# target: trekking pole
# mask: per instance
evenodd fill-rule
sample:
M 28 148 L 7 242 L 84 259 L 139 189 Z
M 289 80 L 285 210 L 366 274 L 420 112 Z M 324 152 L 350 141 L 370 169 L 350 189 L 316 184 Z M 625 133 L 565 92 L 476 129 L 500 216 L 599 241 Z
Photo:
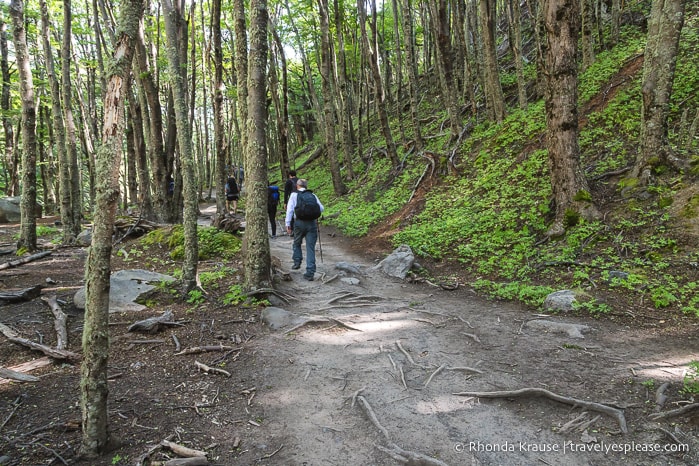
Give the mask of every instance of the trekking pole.
M 317 223 L 317 231 L 319 248 L 321 263 L 323 263 L 323 257 L 322 246 L 320 229 L 319 224 L 320 226 L 320 220 L 318 220 Z

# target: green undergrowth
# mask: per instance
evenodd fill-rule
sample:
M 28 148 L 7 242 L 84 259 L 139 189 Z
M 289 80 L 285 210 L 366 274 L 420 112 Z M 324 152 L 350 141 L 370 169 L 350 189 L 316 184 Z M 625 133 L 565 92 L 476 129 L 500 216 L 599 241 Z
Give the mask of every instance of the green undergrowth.
M 613 307 L 594 297 L 603 293 L 625 294 L 627 303 L 641 303 L 660 309 L 677 309 L 699 316 L 698 283 L 686 278 L 675 265 L 699 262 L 699 253 L 682 245 L 670 213 L 676 191 L 683 186 L 683 178 L 658 177 L 639 197 L 634 180 L 605 175 L 633 164 L 638 146 L 641 102 L 640 91 L 642 68 L 634 65 L 644 46 L 645 36 L 632 29 L 624 30 L 624 45 L 598 55 L 594 64 L 580 76 L 580 109 L 589 107 L 580 130 L 580 159 L 592 188 L 592 196 L 606 214 L 603 221 L 581 221 L 569 227 L 564 238 L 546 240 L 544 234 L 553 218 L 545 135 L 545 118 L 543 102 L 531 103 L 527 110 L 512 110 L 502 124 L 476 123 L 458 150 L 455 173 L 433 175 L 431 182 L 438 178 L 419 205 L 405 206 L 426 166 L 426 160 L 414 154 L 401 154 L 405 161 L 404 170 L 395 176 L 386 160 L 375 155 L 354 167 L 357 177 L 349 184 L 350 194 L 336 198 L 327 168 L 316 166 L 304 174 L 325 203 L 327 220 L 352 237 L 371 234 L 371 228 L 395 217 L 394 245 L 408 244 L 418 257 L 456 261 L 473 287 L 495 298 L 519 301 L 535 307 L 540 306 L 548 293 L 560 289 L 575 289 L 591 297 L 580 302 L 577 310 L 598 315 L 614 311 Z M 677 123 L 683 114 L 678 102 L 696 109 L 699 105 L 699 95 L 688 90 L 698 88 L 699 61 L 692 58 L 699 43 L 698 33 L 689 30 L 683 43 L 671 109 L 671 143 L 678 144 L 682 138 Z M 427 151 L 445 159 L 445 134 L 429 139 Z M 435 123 L 428 123 L 425 130 L 438 132 Z
M 199 260 L 231 260 L 241 251 L 241 238 L 213 227 L 205 227 L 199 226 L 197 230 Z M 174 261 L 180 261 L 184 259 L 184 233 L 182 224 L 173 227 L 154 230 L 143 237 L 137 244 L 134 253 L 140 248 L 144 250 L 151 250 L 157 248 L 162 248 L 169 258 Z

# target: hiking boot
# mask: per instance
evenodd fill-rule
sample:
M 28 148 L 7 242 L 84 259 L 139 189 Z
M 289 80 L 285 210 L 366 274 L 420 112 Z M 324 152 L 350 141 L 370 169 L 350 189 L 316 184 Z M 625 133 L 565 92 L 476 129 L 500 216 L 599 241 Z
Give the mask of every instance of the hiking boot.
M 292 270 L 296 270 L 300 269 L 300 265 L 302 264 L 298 263 L 294 263 L 292 267 Z
M 308 281 L 313 281 L 314 279 L 314 275 L 309 275 L 305 274 L 304 273 L 303 278 Z

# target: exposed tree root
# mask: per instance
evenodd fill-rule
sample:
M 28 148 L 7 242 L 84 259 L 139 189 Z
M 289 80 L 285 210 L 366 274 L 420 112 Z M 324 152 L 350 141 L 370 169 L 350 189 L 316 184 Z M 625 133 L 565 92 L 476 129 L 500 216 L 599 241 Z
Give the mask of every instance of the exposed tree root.
M 666 419 L 681 416 L 696 410 L 699 410 L 699 403 L 693 403 L 674 410 L 658 413 L 651 414 L 650 418 L 654 420 Z
M 524 388 L 519 390 L 507 391 L 483 392 L 464 392 L 454 393 L 454 395 L 461 396 L 470 396 L 482 398 L 506 398 L 529 397 L 545 397 L 561 403 L 584 408 L 589 410 L 606 414 L 616 419 L 622 432 L 626 434 L 628 430 L 625 417 L 623 411 L 603 404 L 576 399 L 559 395 L 544 389 L 538 388 Z
M 284 332 L 286 334 L 290 333 L 308 324 L 315 323 L 325 323 L 332 322 L 339 326 L 350 330 L 362 332 L 362 330 L 353 327 L 340 321 L 340 320 L 331 317 L 313 316 L 305 317 L 303 322 L 289 329 Z

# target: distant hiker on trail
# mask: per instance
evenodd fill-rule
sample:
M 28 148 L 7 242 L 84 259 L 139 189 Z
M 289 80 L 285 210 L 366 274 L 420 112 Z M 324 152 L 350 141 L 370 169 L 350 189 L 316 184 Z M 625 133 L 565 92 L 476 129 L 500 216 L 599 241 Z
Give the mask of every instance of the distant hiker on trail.
M 313 281 L 316 269 L 315 252 L 315 247 L 318 237 L 318 227 L 317 220 L 325 209 L 318 198 L 312 191 L 307 189 L 307 180 L 299 179 L 296 184 L 297 192 L 292 192 L 287 205 L 285 221 L 288 234 L 293 234 L 292 258 L 293 262 L 292 270 L 299 270 L 303 259 L 301 244 L 304 238 L 306 239 L 306 271 L 303 276 L 306 280 Z M 292 220 L 295 222 L 292 230 Z
M 277 227 L 276 218 L 277 210 L 280 199 L 280 194 L 279 187 L 275 185 L 268 185 L 268 197 L 267 210 L 271 226 L 272 236 L 273 238 L 276 237 L 276 233 Z
M 290 197 L 293 192 L 297 192 L 296 185 L 298 179 L 296 170 L 289 170 L 288 178 L 285 182 L 284 189 L 284 209 L 287 209 Z M 292 232 L 294 225 L 294 221 L 292 217 L 291 226 Z
M 285 182 L 284 189 L 284 207 L 286 208 L 288 204 L 290 197 L 292 193 L 297 191 L 296 186 L 297 180 L 298 182 L 297 174 L 295 170 L 289 170 L 288 178 Z
M 237 206 L 240 193 L 237 182 L 233 176 L 229 176 L 225 186 L 226 204 L 227 213 L 228 212 L 234 215 L 237 214 Z M 232 203 L 232 209 L 230 208 Z

